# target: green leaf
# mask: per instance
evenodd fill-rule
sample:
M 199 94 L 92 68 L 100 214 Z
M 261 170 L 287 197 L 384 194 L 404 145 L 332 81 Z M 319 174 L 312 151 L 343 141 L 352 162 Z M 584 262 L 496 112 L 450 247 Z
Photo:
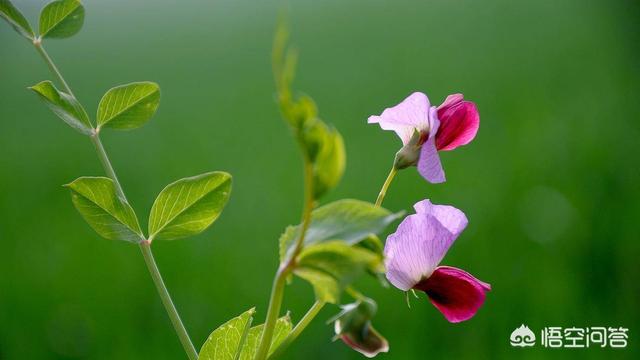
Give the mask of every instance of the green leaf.
M 159 87 L 156 83 L 148 82 L 137 82 L 112 88 L 104 95 L 99 104 L 97 115 L 98 123 L 98 128 L 109 128 L 125 130 L 138 128 L 148 121 L 155 113 L 159 105 L 160 97 L 160 91 Z
M 80 132 L 86 135 L 91 135 L 93 128 L 88 116 L 81 104 L 72 96 L 56 88 L 51 81 L 44 81 L 30 87 L 47 105 L 53 112 L 70 126 Z
M 300 132 L 300 139 L 305 153 L 308 160 L 313 163 L 316 159 L 322 148 L 329 131 L 328 127 L 324 122 L 317 118 L 315 111 L 318 110 L 306 109 L 305 111 L 313 111 L 314 113 L 310 113 L 300 116 L 304 117 L 303 122 L 303 126 Z
M 369 269 L 377 266 L 381 260 L 376 254 L 364 248 L 352 246 L 343 241 L 333 240 L 305 247 L 301 252 L 296 260 L 295 274 L 311 283 L 313 287 L 318 300 L 335 304 L 339 302 L 340 294 L 344 288 L 361 276 Z
M 293 128 L 297 130 L 301 129 L 306 125 L 317 119 L 318 110 L 317 106 L 311 97 L 304 95 L 300 96 L 298 100 L 295 101 L 291 98 L 286 96 L 291 94 L 287 92 L 285 93 L 280 93 L 280 108 L 284 117 Z
M 149 220 L 149 229 L 150 239 L 157 239 L 170 240 L 182 238 L 200 233 L 212 224 L 220 214 L 227 202 L 231 191 L 232 179 L 230 174 L 223 172 L 210 172 L 204 174 L 179 180 L 169 185 L 159 194 L 152 207 Z
M 35 37 L 34 33 L 28 21 L 16 7 L 8 0 L 0 0 L 0 16 L 4 19 L 21 35 L 25 37 L 30 40 L 33 40 Z
M 377 279 L 384 288 L 389 286 L 385 276 L 386 270 L 384 263 L 384 245 L 377 235 L 371 234 L 354 246 L 359 247 L 366 249 L 370 251 L 378 257 L 379 261 L 374 267 L 367 269 L 367 273 Z
M 297 60 L 297 53 L 295 50 L 288 48 L 289 33 L 286 21 L 283 17 L 279 18 L 272 48 L 272 63 L 276 87 L 281 98 L 288 100 L 290 100 L 290 87 L 295 75 L 295 71 Z
M 373 252 L 379 256 L 383 258 L 383 252 L 384 246 L 382 242 L 379 237 L 373 234 L 371 234 L 365 238 L 356 245 L 366 249 L 367 249 Z
M 257 351 L 264 328 L 264 324 L 263 324 L 250 328 L 247 339 L 240 355 L 240 360 L 253 360 Z M 275 324 L 273 336 L 269 352 L 269 355 L 274 352 L 292 331 L 292 324 L 289 316 L 287 314 L 286 316 L 279 318 Z
M 134 211 L 129 204 L 117 196 L 114 184 L 111 179 L 103 177 L 82 177 L 65 186 L 71 190 L 72 202 L 83 217 L 87 222 L 95 231 L 106 239 L 115 240 L 122 240 L 137 243 L 145 239 L 144 238 Z
M 49 3 L 42 9 L 39 22 L 40 34 L 41 38 L 65 38 L 70 37 L 79 32 L 83 25 L 84 21 L 85 11 L 83 6 L 79 0 L 57 0 Z
M 313 183 L 314 198 L 318 199 L 327 192 L 336 186 L 340 180 L 344 172 L 346 161 L 346 156 L 343 139 L 340 134 L 336 129 L 327 127 L 326 128 L 319 150 L 313 164 Z
M 280 17 L 274 38 L 272 53 L 272 65 L 278 96 L 278 102 L 284 118 L 293 128 L 297 130 L 301 129 L 308 119 L 314 119 L 317 115 L 317 108 L 313 100 L 307 96 L 301 96 L 296 100 L 291 89 L 291 86 L 295 76 L 298 54 L 296 50 L 288 46 L 289 32 L 285 19 Z
M 197 360 L 235 360 L 239 359 L 240 353 L 248 335 L 250 326 L 255 312 L 254 307 L 239 316 L 230 320 L 222 325 L 212 332 L 202 347 Z
M 305 237 L 305 244 L 307 245 L 328 240 L 342 240 L 351 246 L 356 244 L 371 234 L 379 234 L 391 223 L 402 216 L 404 212 L 392 213 L 388 210 L 363 201 L 351 199 L 343 199 L 325 205 L 314 210 L 311 216 L 311 221 Z M 285 258 L 287 252 L 292 243 L 299 235 L 300 225 L 288 227 L 280 238 L 280 251 L 281 259 Z

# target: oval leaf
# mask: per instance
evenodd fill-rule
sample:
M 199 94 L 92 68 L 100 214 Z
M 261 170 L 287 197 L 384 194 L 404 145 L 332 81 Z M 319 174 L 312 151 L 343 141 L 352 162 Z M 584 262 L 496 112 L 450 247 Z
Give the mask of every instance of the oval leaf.
M 361 247 L 354 247 L 343 241 L 333 240 L 305 247 L 300 253 L 296 260 L 295 274 L 311 283 L 314 289 L 317 300 L 332 303 L 338 303 L 342 290 L 370 269 L 378 267 L 382 259 L 373 252 Z
M 73 204 L 87 222 L 95 231 L 106 239 L 115 240 L 122 240 L 137 243 L 141 242 L 144 238 L 134 211 L 129 204 L 118 197 L 112 180 L 104 177 L 82 177 L 65 186 L 71 190 Z
M 257 351 L 264 329 L 264 324 L 263 324 L 250 328 L 247 338 L 239 357 L 240 360 L 253 360 Z M 287 337 L 292 332 L 292 325 L 290 317 L 287 314 L 286 316 L 279 318 L 276 322 L 269 352 L 270 356 Z
M 93 129 L 92 125 L 86 112 L 80 103 L 72 96 L 59 90 L 49 81 L 44 81 L 30 87 L 47 105 L 55 114 L 73 128 L 86 135 L 90 135 Z
M 354 245 L 372 234 L 379 234 L 391 223 L 402 216 L 404 212 L 392 213 L 388 210 L 363 201 L 351 199 L 343 199 L 323 206 L 316 209 L 312 212 L 311 221 L 305 237 L 306 245 L 328 240 L 342 240 L 350 245 Z M 280 238 L 280 255 L 283 260 L 292 242 L 299 236 L 300 225 L 288 227 Z
M 203 231 L 215 221 L 226 204 L 230 195 L 232 179 L 230 174 L 223 172 L 212 172 L 179 180 L 169 185 L 159 194 L 152 207 L 149 220 L 149 228 L 150 240 L 154 239 L 173 240 L 197 234 Z
M 199 353 L 198 360 L 237 360 L 239 356 L 248 334 L 255 310 L 252 308 L 239 316 L 228 321 L 213 331 L 203 345 Z
M 79 32 L 83 25 L 84 21 L 85 11 L 83 6 L 79 0 L 58 0 L 49 3 L 42 9 L 39 22 L 40 34 L 41 38 L 65 38 L 70 37 Z
M 4 19 L 13 27 L 16 32 L 30 40 L 33 40 L 35 36 L 33 31 L 29 23 L 19 10 L 8 0 L 0 0 L 0 16 Z
M 143 125 L 154 115 L 159 105 L 160 97 L 160 90 L 158 84 L 151 82 L 137 82 L 112 88 L 104 95 L 99 104 L 97 115 L 98 128 L 109 128 L 125 130 L 137 128 Z

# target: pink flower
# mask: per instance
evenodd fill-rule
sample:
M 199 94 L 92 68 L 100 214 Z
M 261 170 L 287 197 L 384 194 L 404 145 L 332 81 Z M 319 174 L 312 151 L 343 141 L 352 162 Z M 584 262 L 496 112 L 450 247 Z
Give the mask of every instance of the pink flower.
M 417 164 L 419 173 L 428 181 L 434 183 L 440 183 L 445 181 L 445 176 L 437 151 L 448 151 L 469 143 L 475 136 L 479 127 L 479 114 L 474 103 L 463 100 L 463 94 L 454 94 L 447 97 L 443 104 L 437 107 L 431 105 L 427 96 L 420 92 L 414 92 L 398 105 L 385 109 L 381 115 L 368 117 L 368 123 L 378 123 L 382 129 L 395 131 L 402 141 L 404 146 L 398 153 L 396 157 L 396 164 L 398 168 L 403 168 Z
M 396 287 L 405 291 L 412 289 L 424 291 L 428 296 L 432 304 L 441 311 L 449 322 L 459 322 L 467 320 L 474 316 L 485 300 L 485 293 L 491 289 L 490 285 L 479 280 L 463 270 L 446 266 L 438 266 L 450 247 L 469 222 L 463 212 L 451 206 L 433 204 L 428 200 L 424 200 L 414 205 L 416 213 L 405 218 L 399 226 L 396 232 L 388 236 L 384 250 L 387 279 Z

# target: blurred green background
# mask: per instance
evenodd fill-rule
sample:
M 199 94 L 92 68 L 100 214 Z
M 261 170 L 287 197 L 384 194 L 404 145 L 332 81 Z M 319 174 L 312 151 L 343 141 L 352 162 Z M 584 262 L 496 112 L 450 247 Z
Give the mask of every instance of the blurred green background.
M 471 321 L 451 325 L 423 298 L 408 309 L 401 291 L 381 288 L 368 278 L 357 286 L 380 303 L 375 327 L 389 339 L 392 350 L 381 359 L 542 358 L 640 358 L 640 237 L 637 230 L 640 216 L 640 112 L 637 99 L 640 88 L 640 4 L 631 0 L 458 1 L 300 0 L 288 4 L 294 43 L 301 53 L 295 88 L 314 96 L 323 119 L 335 125 L 345 137 L 349 164 L 342 182 L 324 201 L 348 197 L 373 201 L 400 144 L 394 134 L 366 125 L 366 117 L 397 103 L 414 90 L 425 91 L 436 104 L 455 91 L 478 103 L 482 126 L 473 144 L 441 155 L 449 182 L 436 186 L 427 183 L 413 170 L 400 173 L 384 204 L 392 210 L 407 209 L 424 197 L 465 210 L 471 222 L 443 263 L 460 267 L 493 285 L 484 307 Z M 69 39 L 44 44 L 89 112 L 94 113 L 101 95 L 112 86 L 138 80 L 158 81 L 163 95 L 158 115 L 142 129 L 130 132 L 109 132 L 102 136 L 126 191 L 143 224 L 155 196 L 169 181 L 211 170 L 226 170 L 234 175 L 234 193 L 224 213 L 209 231 L 190 240 L 155 243 L 156 259 L 197 347 L 217 325 L 255 305 L 262 322 L 277 261 L 277 238 L 287 224 L 298 222 L 302 195 L 300 158 L 275 105 L 270 66 L 270 48 L 281 1 L 108 1 L 86 0 L 87 19 L 81 34 Z M 52 77 L 30 44 L 2 23 L 0 29 L 0 359 L 185 359 L 136 246 L 101 239 L 81 220 L 62 185 L 82 175 L 103 175 L 91 143 L 58 120 L 26 87 Z M 545 326 L 620 326 L 631 328 L 628 349 L 580 349 L 510 348 L 509 334 L 524 323 L 537 333 Z M 323 322 L 338 310 L 328 306 L 288 352 L 291 359 L 358 359 L 362 357 L 339 342 L 331 343 L 332 329 Z M 311 287 L 297 279 L 286 291 L 285 306 L 297 321 L 313 301 Z M 44 1 L 13 1 L 33 22 Z

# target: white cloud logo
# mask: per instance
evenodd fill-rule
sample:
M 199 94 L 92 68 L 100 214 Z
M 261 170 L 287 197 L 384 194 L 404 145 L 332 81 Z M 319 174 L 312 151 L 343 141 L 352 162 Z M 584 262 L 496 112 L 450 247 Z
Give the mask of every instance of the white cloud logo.
M 511 333 L 510 340 L 511 345 L 515 347 L 530 347 L 534 345 L 536 340 L 535 334 L 526 326 L 523 324 L 517 328 Z

